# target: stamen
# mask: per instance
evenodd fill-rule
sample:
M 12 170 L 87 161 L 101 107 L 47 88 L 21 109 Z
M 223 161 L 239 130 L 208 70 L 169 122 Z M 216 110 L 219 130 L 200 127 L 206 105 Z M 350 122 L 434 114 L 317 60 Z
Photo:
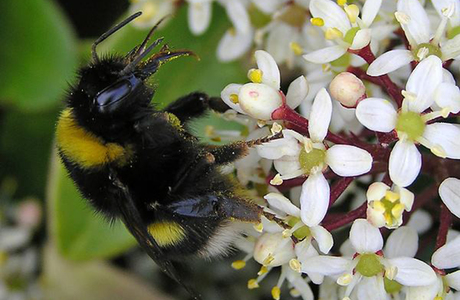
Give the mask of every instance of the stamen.
M 281 290 L 280 289 L 278 286 L 274 286 L 271 291 L 271 296 L 272 294 L 273 299 L 278 300 L 280 299 Z
M 345 286 L 349 285 L 352 281 L 353 277 L 353 275 L 349 273 L 346 273 L 342 275 L 337 279 L 337 284 L 342 285 L 340 286 Z
M 419 49 L 416 55 L 419 60 L 420 61 L 427 57 L 427 56 L 429 53 L 429 49 L 425 47 L 423 47 Z
M 261 223 L 258 224 L 253 226 L 253 227 L 256 231 L 261 233 L 263 230 L 263 224 Z
M 394 13 L 396 19 L 399 23 L 403 25 L 407 25 L 410 21 L 411 20 L 410 16 L 403 12 L 400 12 L 398 11 Z
M 231 94 L 229 98 L 230 98 L 230 101 L 235 104 L 238 104 L 239 102 L 238 95 L 236 94 Z
M 248 289 L 254 289 L 259 288 L 259 283 L 258 285 L 257 279 L 251 279 L 249 280 L 247 285 Z
M 261 267 L 257 274 L 259 276 L 263 275 L 267 273 L 268 273 L 268 268 L 265 266 L 261 266 Z
M 282 179 L 280 174 L 278 174 L 280 173 L 276 174 L 274 178 L 271 181 L 270 179 L 270 184 L 275 186 L 280 185 L 283 183 L 283 179 Z
M 389 279 L 390 280 L 394 280 L 395 276 L 396 277 L 398 270 L 396 266 L 392 266 L 388 268 L 385 271 L 385 277 Z
M 347 4 L 347 0 L 337 0 L 337 4 L 340 6 L 343 6 Z
M 269 253 L 267 257 L 264 259 L 263 264 L 263 265 L 267 266 L 265 265 L 268 265 L 275 260 L 275 258 L 272 253 Z
M 289 261 L 289 265 L 291 269 L 299 273 L 301 273 L 301 264 L 299 260 L 294 258 Z
M 332 40 L 340 38 L 343 38 L 343 33 L 338 29 L 334 27 L 335 28 L 328 28 L 325 33 L 325 38 L 328 40 Z
M 247 75 L 249 79 L 250 80 L 254 83 L 261 83 L 262 81 L 263 72 L 259 69 L 251 69 L 248 71 L 248 75 Z
M 281 132 L 283 128 L 281 125 L 276 122 L 274 122 L 271 128 L 271 131 L 272 135 L 275 135 Z
M 351 23 L 356 23 L 356 21 L 360 11 L 358 6 L 354 4 L 350 4 L 352 5 L 345 6 L 344 9 Z
M 391 191 L 387 191 L 385 194 L 385 198 L 390 201 L 393 202 L 394 202 L 400 199 L 400 195 L 397 193 Z
M 290 44 L 290 48 L 294 53 L 295 55 L 299 56 L 303 54 L 305 52 L 301 46 L 296 42 L 291 42 Z
M 311 18 L 310 20 L 311 24 L 315 26 L 320 27 L 324 26 L 325 23 L 323 19 L 321 18 Z
M 236 269 L 234 270 L 239 270 L 244 268 L 246 266 L 246 262 L 243 260 L 236 260 L 238 261 L 235 261 L 231 264 L 232 268 Z

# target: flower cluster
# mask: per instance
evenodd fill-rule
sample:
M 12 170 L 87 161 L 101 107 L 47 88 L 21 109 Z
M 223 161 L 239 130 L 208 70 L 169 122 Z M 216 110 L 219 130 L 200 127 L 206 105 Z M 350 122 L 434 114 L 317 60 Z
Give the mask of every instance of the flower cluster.
M 460 106 L 460 91 L 457 81 L 460 52 L 460 5 L 458 1 L 443 0 L 424 3 L 417 0 L 380 1 L 312 0 L 308 1 L 234 1 L 247 8 L 255 5 L 261 10 L 272 13 L 271 21 L 263 31 L 269 32 L 268 43 L 256 45 L 264 50 L 255 51 L 256 68 L 248 71 L 249 83 L 231 83 L 222 90 L 221 97 L 230 108 L 226 115 L 232 114 L 251 121 L 245 123 L 247 140 L 260 136 L 261 132 L 281 133 L 282 137 L 257 146 L 245 164 L 236 163 L 236 173 L 246 187 L 268 184 L 268 192 L 257 191 L 264 208 L 262 222 L 248 231 L 245 237 L 236 242 L 236 246 L 247 254 L 244 259 L 233 262 L 234 269 L 242 269 L 252 257 L 261 266 L 257 276 L 248 281 L 248 289 L 258 288 L 265 277 L 279 267 L 279 278 L 271 292 L 273 299 L 280 299 L 284 286 L 288 287 L 292 296 L 300 296 L 304 299 L 322 298 L 327 299 L 454 299 L 460 286 L 460 239 L 456 230 L 460 213 L 460 137 L 460 127 L 457 123 Z M 293 66 L 292 61 L 281 59 L 278 51 L 283 48 L 296 56 L 296 70 L 284 68 L 287 78 L 297 78 L 291 82 L 281 82 L 280 64 Z M 283 30 L 283 16 L 294 7 L 300 24 L 295 34 Z M 228 13 L 245 25 L 235 31 L 240 31 L 253 23 L 241 21 L 251 12 L 241 10 L 239 14 L 227 8 Z M 348 240 L 337 245 L 336 230 L 349 227 Z M 275 31 L 283 31 L 291 40 L 278 36 L 276 48 L 270 43 Z M 426 247 L 419 248 L 419 239 L 436 251 L 428 255 Z M 319 296 L 312 292 L 311 284 L 319 285 Z M 431 255 L 431 261 L 422 260 Z

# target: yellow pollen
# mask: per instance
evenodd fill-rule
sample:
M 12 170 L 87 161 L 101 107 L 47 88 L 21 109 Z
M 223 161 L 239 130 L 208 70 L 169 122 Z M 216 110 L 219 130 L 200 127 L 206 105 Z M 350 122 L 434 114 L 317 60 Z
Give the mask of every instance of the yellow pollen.
M 257 275 L 260 276 L 266 274 L 268 272 L 268 268 L 266 266 L 262 266 L 258 272 Z
M 300 291 L 294 288 L 293 287 L 290 291 L 290 295 L 293 297 L 297 298 L 297 297 L 301 296 L 301 293 L 299 292 Z
M 205 135 L 208 137 L 210 137 L 215 135 L 215 131 L 214 126 L 208 125 L 205 128 Z
M 249 280 L 247 285 L 248 289 L 254 289 L 259 288 L 259 285 L 256 279 L 251 279 Z
M 274 122 L 271 128 L 271 131 L 272 135 L 278 134 L 278 133 L 282 131 L 283 127 L 279 124 L 276 122 Z
M 325 38 L 329 40 L 335 40 L 333 39 L 343 38 L 343 33 L 338 29 L 334 27 L 335 28 L 328 28 L 325 33 Z
M 274 257 L 271 253 L 264 259 L 263 264 L 264 265 L 266 266 L 273 262 L 275 258 Z
M 250 80 L 254 83 L 261 83 L 262 81 L 263 72 L 259 69 L 250 69 L 248 72 L 248 76 L 249 80 Z
M 400 204 L 397 204 L 392 208 L 391 213 L 395 218 L 399 218 L 402 214 L 405 208 L 403 204 L 399 203 Z
M 351 23 L 355 23 L 360 11 L 358 6 L 354 4 L 350 4 L 352 5 L 345 6 L 344 9 Z
M 341 285 L 342 286 L 346 286 L 350 284 L 353 278 L 353 275 L 352 275 L 348 273 L 344 274 L 337 279 L 337 284 Z
M 380 201 L 375 201 L 371 204 L 373 204 L 373 208 L 377 211 L 382 213 L 385 212 L 385 208 L 384 204 Z
M 270 179 L 270 184 L 273 185 L 281 185 L 283 183 L 283 179 L 282 179 L 280 174 L 278 174 L 280 173 L 276 174 L 274 178 L 271 181 Z
M 321 18 L 315 17 L 317 18 L 311 18 L 310 20 L 311 24 L 315 26 L 320 27 L 324 26 L 325 23 L 323 19 Z
M 441 296 L 437 296 L 432 300 L 442 300 L 445 299 Z
M 322 64 L 322 71 L 325 72 L 329 72 L 331 69 L 331 64 Z
M 400 195 L 397 193 L 391 191 L 387 191 L 385 194 L 385 198 L 391 202 L 394 202 L 400 199 Z
M 239 270 L 242 269 L 246 266 L 246 262 L 243 260 L 236 260 L 238 261 L 234 261 L 231 265 L 235 270 Z
M 295 55 L 299 56 L 303 54 L 303 52 L 304 52 L 302 47 L 296 42 L 291 42 L 290 44 L 290 48 L 293 52 Z
M 340 6 L 343 6 L 347 4 L 347 0 L 337 0 L 337 4 Z
M 231 102 L 235 104 L 238 104 L 239 103 L 239 99 L 237 94 L 231 94 L 230 97 L 229 96 Z
M 289 262 L 289 267 L 290 265 L 291 269 L 299 273 L 301 273 L 301 264 L 299 260 L 295 259 L 291 259 Z
M 272 294 L 273 299 L 278 300 L 280 299 L 281 291 L 279 287 L 278 286 L 274 286 L 271 291 L 271 296 Z
M 411 20 L 410 16 L 402 12 L 397 11 L 397 12 L 394 13 L 396 19 L 400 24 L 407 25 L 410 21 Z
M 442 158 L 446 158 L 447 156 L 447 154 L 444 149 L 440 145 L 436 144 L 437 145 L 433 145 L 430 149 L 433 154 L 437 156 Z
M 258 232 L 262 232 L 263 230 L 263 225 L 262 223 L 258 223 L 258 224 L 253 226 L 256 231 Z

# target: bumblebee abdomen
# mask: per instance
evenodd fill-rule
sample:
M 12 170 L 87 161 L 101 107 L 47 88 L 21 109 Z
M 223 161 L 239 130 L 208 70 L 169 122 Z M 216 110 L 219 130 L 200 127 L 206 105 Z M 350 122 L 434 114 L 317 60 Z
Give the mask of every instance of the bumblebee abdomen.
M 62 112 L 57 125 L 56 134 L 58 148 L 60 152 L 67 160 L 83 169 L 99 168 L 110 163 L 115 163 L 121 166 L 127 163 L 133 155 L 133 148 L 130 146 L 125 146 L 115 143 L 105 143 L 103 140 L 79 125 L 71 109 L 67 108 Z

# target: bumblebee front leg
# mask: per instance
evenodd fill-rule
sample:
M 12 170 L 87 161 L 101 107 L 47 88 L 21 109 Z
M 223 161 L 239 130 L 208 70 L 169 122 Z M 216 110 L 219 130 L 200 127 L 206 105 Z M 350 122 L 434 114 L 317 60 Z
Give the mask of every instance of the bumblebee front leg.
M 208 109 L 212 109 L 218 112 L 224 112 L 229 109 L 227 105 L 218 97 L 209 97 L 207 94 L 199 92 L 194 92 L 178 99 L 166 107 L 165 111 L 173 114 L 178 117 L 181 122 L 184 123 L 194 118 L 199 117 L 205 114 Z
M 272 136 L 264 137 L 259 139 L 248 141 L 241 141 L 221 146 L 209 146 L 207 150 L 213 155 L 214 159 L 214 163 L 220 165 L 229 163 L 233 162 L 238 159 L 244 157 L 248 152 L 250 148 L 282 137 L 281 133 Z

